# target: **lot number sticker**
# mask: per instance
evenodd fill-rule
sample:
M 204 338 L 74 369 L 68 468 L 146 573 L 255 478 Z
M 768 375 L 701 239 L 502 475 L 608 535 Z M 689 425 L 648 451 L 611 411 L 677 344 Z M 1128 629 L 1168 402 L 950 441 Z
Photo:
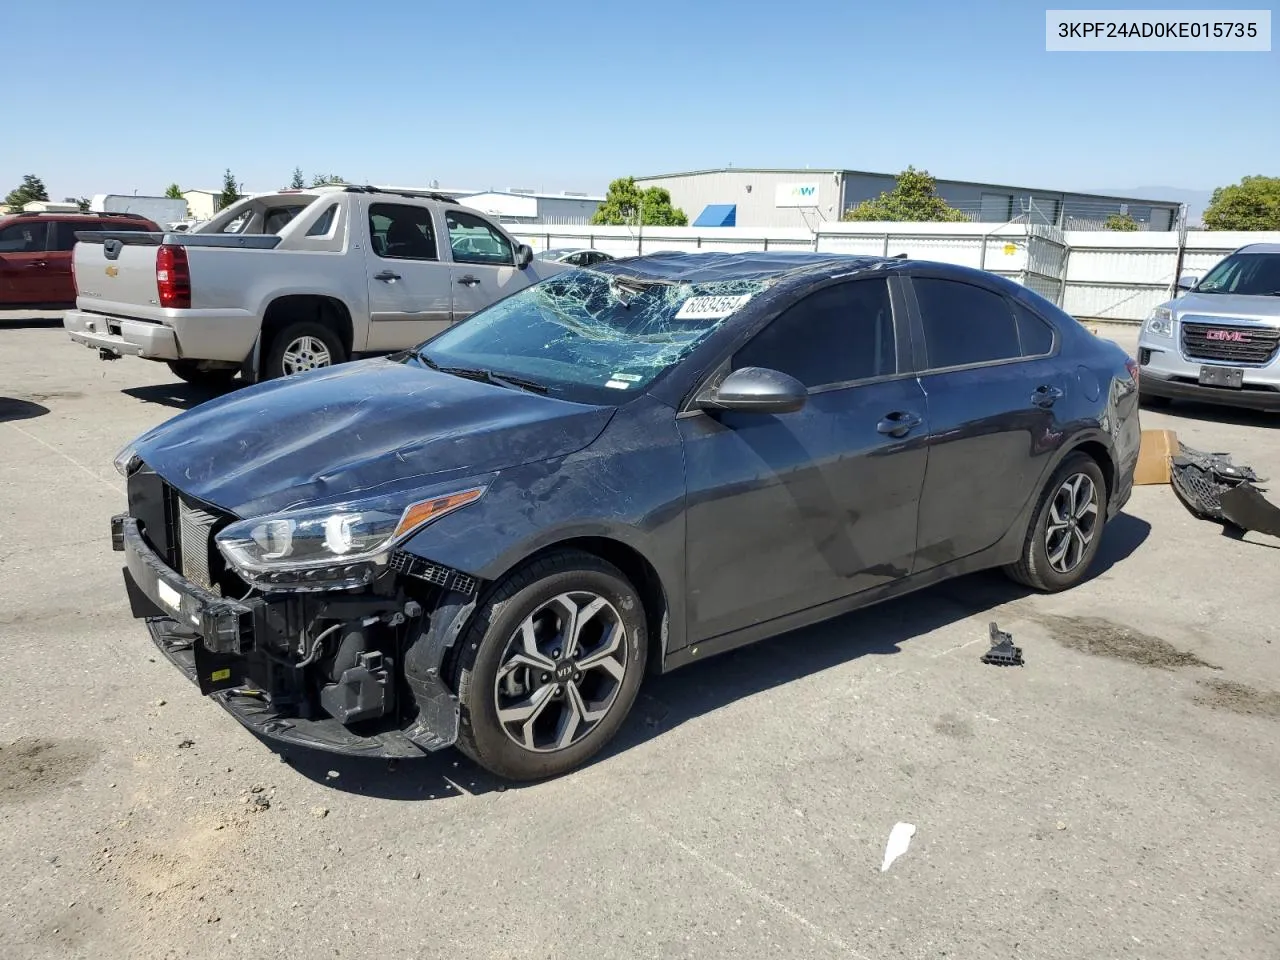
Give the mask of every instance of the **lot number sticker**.
M 745 305 L 751 298 L 751 294 L 731 296 L 694 296 L 683 302 L 676 315 L 676 319 L 717 319 L 729 316 Z

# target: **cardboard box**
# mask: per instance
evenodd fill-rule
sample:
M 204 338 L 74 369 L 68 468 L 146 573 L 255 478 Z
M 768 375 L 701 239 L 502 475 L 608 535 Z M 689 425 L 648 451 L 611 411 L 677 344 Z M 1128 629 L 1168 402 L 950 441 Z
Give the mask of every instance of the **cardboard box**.
M 1170 482 L 1171 474 L 1170 458 L 1178 451 L 1178 443 L 1175 432 L 1170 430 L 1142 430 L 1140 451 L 1134 478 L 1135 485 L 1150 484 L 1165 484 Z

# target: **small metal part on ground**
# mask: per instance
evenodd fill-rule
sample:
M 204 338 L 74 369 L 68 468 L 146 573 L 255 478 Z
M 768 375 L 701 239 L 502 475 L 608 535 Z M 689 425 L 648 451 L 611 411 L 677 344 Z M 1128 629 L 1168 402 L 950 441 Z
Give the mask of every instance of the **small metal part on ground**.
M 1201 519 L 1212 520 L 1239 531 L 1255 531 L 1280 538 L 1280 509 L 1263 497 L 1264 488 L 1257 485 L 1264 482 L 1251 468 L 1234 464 L 1229 454 L 1221 453 L 1204 453 L 1179 444 L 1180 452 L 1171 459 L 1171 481 L 1176 494 L 1192 514 Z
M 1021 648 L 1014 645 L 1012 635 L 999 630 L 997 623 L 993 621 L 989 625 L 989 633 L 991 644 L 990 649 L 980 657 L 981 661 L 988 664 L 1003 666 L 1023 665 L 1024 661 Z

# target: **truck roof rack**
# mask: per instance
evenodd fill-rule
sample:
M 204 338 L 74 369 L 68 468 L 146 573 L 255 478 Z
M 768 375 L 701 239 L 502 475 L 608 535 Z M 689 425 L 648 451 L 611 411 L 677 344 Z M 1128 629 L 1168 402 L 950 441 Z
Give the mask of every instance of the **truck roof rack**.
M 121 217 L 135 219 L 146 219 L 141 214 L 125 212 L 89 211 L 78 211 L 23 211 L 14 215 L 20 217 L 65 216 L 87 216 L 110 217 Z
M 416 198 L 430 199 L 445 203 L 458 204 L 457 198 L 435 191 L 424 191 L 383 188 L 371 185 L 349 185 L 345 185 L 344 192 L 367 193 L 375 193 Z

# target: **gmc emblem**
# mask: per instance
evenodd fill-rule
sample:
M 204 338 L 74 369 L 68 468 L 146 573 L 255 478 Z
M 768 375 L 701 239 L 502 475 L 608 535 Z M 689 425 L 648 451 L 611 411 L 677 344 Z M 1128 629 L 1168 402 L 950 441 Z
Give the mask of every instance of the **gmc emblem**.
M 1243 331 L 1218 329 L 1206 331 L 1205 340 L 1245 343 L 1250 342 L 1250 337 L 1248 333 Z

